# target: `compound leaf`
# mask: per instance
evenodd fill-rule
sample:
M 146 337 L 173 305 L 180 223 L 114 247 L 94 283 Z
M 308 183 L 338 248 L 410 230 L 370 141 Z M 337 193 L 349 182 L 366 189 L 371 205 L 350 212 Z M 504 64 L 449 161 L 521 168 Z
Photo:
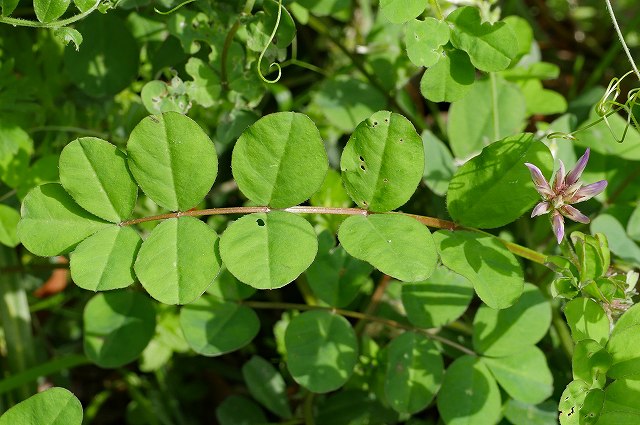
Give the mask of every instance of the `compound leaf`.
M 429 67 L 435 65 L 441 58 L 442 46 L 446 44 L 449 40 L 449 28 L 446 22 L 435 19 L 436 18 L 428 17 L 423 21 L 419 20 L 414 20 L 408 23 L 405 27 L 405 42 L 409 59 L 417 66 Z

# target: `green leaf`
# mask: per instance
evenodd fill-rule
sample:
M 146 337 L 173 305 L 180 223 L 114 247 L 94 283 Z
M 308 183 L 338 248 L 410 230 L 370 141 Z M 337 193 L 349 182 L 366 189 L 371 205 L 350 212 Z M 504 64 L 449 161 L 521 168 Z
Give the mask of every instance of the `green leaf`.
M 19 185 L 28 169 L 31 157 L 33 153 L 33 142 L 28 133 L 16 125 L 4 122 L 0 123 L 0 176 L 7 185 L 13 188 Z
M 348 389 L 334 393 L 328 396 L 318 403 L 318 414 L 316 420 L 316 425 L 382 425 L 398 423 L 398 414 L 385 405 L 378 399 L 366 391 Z
M 251 342 L 257 334 L 260 328 L 260 322 L 256 314 L 252 309 L 234 302 L 227 302 L 214 297 L 205 295 L 188 305 L 182 307 L 180 315 L 180 322 L 186 340 L 192 349 L 203 356 L 217 356 L 240 349 Z
M 314 15 L 321 16 L 326 16 L 339 13 L 349 9 L 351 4 L 349 0 L 297 0 L 296 3 L 303 7 L 309 9 Z
M 220 243 L 220 252 L 224 263 L 228 270 L 241 281 L 257 289 L 276 289 L 290 283 L 309 267 L 316 255 L 318 246 L 317 237 L 311 225 L 303 218 L 290 213 L 279 211 L 272 211 L 268 213 L 249 214 L 233 222 L 222 235 Z
M 251 400 L 241 396 L 235 395 L 229 395 L 216 409 L 216 418 L 220 425 L 247 425 L 266 424 L 268 421 L 262 409 L 255 403 Z
M 165 304 L 186 304 L 191 302 L 201 295 L 213 281 L 220 269 L 220 260 L 217 253 L 218 238 L 216 232 L 203 222 L 192 217 L 182 217 L 175 219 L 168 219 L 155 227 L 140 249 L 135 264 L 135 272 L 143 286 L 152 297 Z
M 0 206 L 0 243 L 1 243 L 7 246 L 14 247 L 20 243 L 17 233 L 17 228 L 20 217 L 20 213 L 16 210 L 6 205 L 2 204 Z
M 422 177 L 424 169 L 424 153 L 421 140 L 410 121 L 401 115 L 385 111 L 381 111 L 374 114 L 368 119 L 359 124 L 347 143 L 342 154 L 340 166 L 345 187 L 350 196 L 360 207 L 379 212 L 389 211 L 398 208 L 408 201 L 413 194 Z
M 546 174 L 551 174 L 553 167 L 553 158 L 548 148 L 542 142 L 535 140 L 534 135 L 527 133 L 509 137 L 484 148 L 480 155 L 470 160 L 457 170 L 450 183 L 447 198 L 448 209 L 454 221 L 466 226 L 482 228 L 497 228 L 512 222 L 529 210 L 540 200 L 540 196 L 536 190 L 529 171 L 523 163 L 528 162 L 536 165 Z
M 88 10 L 95 5 L 96 1 L 94 0 L 73 0 L 74 3 L 78 9 L 82 12 L 84 12 Z M 121 4 L 118 4 L 119 7 L 121 7 Z
M 424 10 L 427 4 L 427 0 L 380 0 L 380 13 L 389 21 L 396 24 L 407 22 L 419 16 Z
M 534 33 L 532 28 L 528 21 L 524 18 L 516 15 L 512 15 L 504 18 L 503 20 L 511 29 L 517 40 L 518 47 L 518 51 L 516 56 L 512 62 L 513 65 L 520 59 L 531 51 L 532 44 L 534 39 Z
M 193 82 L 186 82 L 187 92 L 189 98 L 206 108 L 213 106 L 219 100 L 221 89 L 220 79 L 215 71 L 201 59 L 194 57 L 190 57 L 185 66 L 186 72 L 193 78 Z
M 551 323 L 551 307 L 548 301 L 542 294 L 538 288 L 531 284 L 526 283 L 522 295 L 516 303 L 510 307 L 502 310 L 497 310 L 484 306 L 480 307 L 474 319 L 473 343 L 476 350 L 488 356 L 508 356 L 521 350 L 523 346 L 533 345 L 542 339 L 547 332 Z
M 609 338 L 610 327 L 610 323 L 605 312 L 601 306 L 591 299 L 580 297 L 568 302 L 565 306 L 564 313 L 568 324 L 571 330 L 572 337 L 574 341 L 578 342 L 585 339 L 592 339 L 604 346 Z
M 213 144 L 207 135 L 197 123 L 184 115 L 174 112 L 168 112 L 163 114 L 146 117 L 133 129 L 127 144 L 130 170 L 145 194 L 159 205 L 173 211 L 185 211 L 197 205 L 209 191 L 217 175 L 217 155 Z
M 444 373 L 444 366 L 442 358 L 434 343 L 423 335 L 413 332 L 406 332 L 392 340 L 387 349 L 387 366 L 384 389 L 386 397 L 392 408 L 399 412 L 412 414 L 421 411 L 429 405 L 439 389 Z
M 446 44 L 449 40 L 449 26 L 444 22 L 428 16 L 424 21 L 418 20 L 414 20 L 408 23 L 405 27 L 405 42 L 407 51 L 407 55 L 414 65 L 428 67 L 435 65 L 441 58 L 442 46 Z
M 83 312 L 84 330 L 84 351 L 88 358 L 100 367 L 109 368 L 114 368 L 122 366 L 138 358 L 153 336 L 156 324 L 156 314 L 154 305 L 149 298 L 139 292 L 121 291 L 96 294 L 87 304 Z
M 65 189 L 81 207 L 101 218 L 115 223 L 123 221 L 130 217 L 136 202 L 138 188 L 128 169 L 126 155 L 113 145 L 106 141 L 92 137 L 84 137 L 73 141 L 64 148 L 59 158 L 60 180 Z
M 451 148 L 455 156 L 459 158 L 467 158 L 478 152 L 491 143 L 519 132 L 525 127 L 526 105 L 524 97 L 516 85 L 507 82 L 498 76 L 493 75 L 485 80 L 476 81 L 469 93 L 461 100 L 453 103 L 449 111 L 448 131 Z
M 553 377 L 548 367 L 544 353 L 537 346 L 524 346 L 520 345 L 514 353 L 504 357 L 492 357 L 482 358 L 483 363 L 487 366 L 501 387 L 513 398 L 526 403 L 537 404 L 551 396 L 553 391 Z
M 504 416 L 512 423 L 520 425 L 557 425 L 558 421 L 557 404 L 553 401 L 549 401 L 537 406 L 520 402 L 509 398 L 504 407 Z
M 471 63 L 468 56 L 465 52 L 458 50 L 449 50 L 439 60 L 439 61 L 425 71 L 422 77 L 420 85 L 420 91 L 425 98 L 433 102 L 455 102 L 465 97 L 472 87 L 475 81 L 475 69 Z
M 446 20 L 454 25 L 451 32 L 451 41 L 454 46 L 468 53 L 474 66 L 483 71 L 488 72 L 500 71 L 506 69 L 518 53 L 518 41 L 510 26 L 503 22 L 490 23 L 481 21 L 480 13 L 478 7 L 464 6 L 450 13 Z
M 285 6 L 280 11 L 280 20 L 276 28 L 276 23 L 278 17 L 279 7 L 278 2 L 274 0 L 263 1 L 262 10 L 256 13 L 248 19 L 246 24 L 247 36 L 246 44 L 248 48 L 256 52 L 260 52 L 267 47 L 275 46 L 280 49 L 283 49 L 290 45 L 296 34 L 295 22 Z M 275 27 L 276 29 L 275 37 L 272 41 L 271 34 Z
M 527 107 L 527 115 L 548 115 L 564 113 L 567 108 L 567 102 L 561 94 L 552 90 L 544 89 L 542 83 L 536 79 L 529 79 L 520 83 L 520 89 L 525 98 Z
M 96 291 L 103 291 L 127 287 L 135 281 L 133 266 L 142 241 L 137 232 L 131 227 L 114 226 L 102 230 L 82 241 L 73 252 L 70 259 L 70 270 L 73 281 L 81 288 Z
M 590 229 L 592 233 L 604 233 L 609 241 L 609 247 L 611 251 L 622 259 L 636 265 L 640 265 L 640 248 L 627 234 L 624 228 L 617 218 L 612 215 L 604 213 L 597 216 L 591 223 Z
M 385 95 L 376 88 L 361 80 L 344 75 L 339 75 L 333 78 L 326 79 L 321 85 L 313 97 L 313 104 L 333 126 L 344 132 L 352 132 L 360 122 L 371 116 L 375 112 L 384 108 L 388 102 Z
M 33 253 L 40 256 L 53 256 L 70 251 L 81 241 L 96 232 L 112 225 L 90 214 L 75 203 L 59 184 L 51 183 L 39 186 L 33 189 L 25 198 L 22 205 L 22 220 L 18 223 L 17 232 L 18 236 L 24 246 Z
M 637 425 L 640 421 L 640 408 L 638 404 L 640 397 L 640 380 L 617 380 L 612 383 L 606 388 L 604 402 L 597 425 Z
M 66 46 L 70 43 L 73 43 L 76 51 L 79 51 L 80 46 L 83 40 L 82 34 L 76 30 L 72 28 L 66 27 L 59 27 L 53 29 L 53 35 L 59 40 Z M 95 4 L 95 2 L 92 3 Z
M 498 422 L 501 414 L 501 402 L 500 391 L 493 377 L 485 365 L 477 358 L 466 355 L 455 360 L 446 371 L 442 385 L 437 397 L 437 406 L 442 418 L 447 425 L 494 424 Z
M 340 227 L 338 235 L 341 244 L 347 252 L 354 257 L 368 262 L 382 272 L 402 281 L 412 282 L 427 279 L 434 271 L 437 260 L 437 254 L 433 239 L 428 229 L 416 220 L 408 216 L 397 214 L 376 214 L 368 216 L 356 215 L 351 216 L 344 221 Z
M 286 385 L 283 378 L 270 362 L 261 357 L 254 355 L 249 361 L 242 366 L 242 374 L 251 395 L 269 410 L 278 416 L 285 419 L 290 419 L 292 415 L 287 396 L 286 389 Z
M 127 87 L 137 78 L 140 54 L 137 42 L 123 20 L 114 14 L 92 13 L 86 18 L 75 24 L 75 29 L 84 36 L 83 47 L 79 52 L 70 47 L 65 48 L 64 59 L 65 68 L 70 80 L 74 82 L 82 91 L 92 97 L 99 98 L 113 96 Z M 65 0 L 51 0 L 51 2 L 65 2 Z
M 422 135 L 425 158 L 425 168 L 423 176 L 423 181 L 431 191 L 440 196 L 445 196 L 450 181 L 456 170 L 453 158 L 447 146 L 428 130 L 425 130 Z
M 337 389 L 344 385 L 352 373 L 357 360 L 358 347 L 355 332 L 347 320 L 342 316 L 326 311 L 317 310 L 303 313 L 293 318 L 286 329 L 285 342 L 287 353 L 287 366 L 295 381 L 312 392 L 321 393 L 329 392 Z
M 162 81 L 154 80 L 148 82 L 143 86 L 140 96 L 143 104 L 149 113 L 155 114 L 159 114 L 167 112 L 177 112 L 185 115 L 192 105 L 188 97 L 185 93 L 187 85 L 177 77 L 174 77 L 169 84 Z
M 0 425 L 81 425 L 83 418 L 83 414 L 82 405 L 75 395 L 66 389 L 58 387 L 53 387 L 32 396 L 9 409 L 0 418 Z
M 276 208 L 285 208 L 304 202 L 320 188 L 328 169 L 328 160 L 322 139 L 314 123 L 304 114 L 289 112 L 280 112 L 263 117 L 244 131 L 236 143 L 233 151 L 232 162 L 233 174 L 239 188 L 245 196 L 258 205 L 266 205 Z
M 18 4 L 20 0 L 0 0 L 0 7 L 2 10 L 1 16 L 9 16 L 14 11 Z
M 256 291 L 256 289 L 241 282 L 225 268 L 222 269 L 211 286 L 207 289 L 207 293 L 227 301 L 238 301 L 251 297 Z
M 326 230 L 318 236 L 319 242 L 318 253 L 314 261 L 305 272 L 309 285 L 317 297 L 331 306 L 340 308 L 345 307 L 353 301 L 366 283 L 370 281 L 369 276 L 373 269 L 370 265 L 349 255 L 342 246 L 335 246 L 334 236 Z
M 465 312 L 474 295 L 473 286 L 469 280 L 443 266 L 438 266 L 430 277 L 424 281 L 412 283 L 406 283 L 402 285 L 402 302 L 409 320 L 413 325 L 423 328 L 439 328 L 454 321 Z
M 573 380 L 566 388 L 562 394 L 558 409 L 560 413 L 559 419 L 561 425 L 593 425 L 597 422 L 601 410 L 603 406 L 604 396 L 604 392 L 599 389 L 591 389 L 583 381 Z
M 640 327 L 640 305 L 634 305 L 619 318 L 612 332 L 606 347 L 612 358 L 612 364 L 611 368 L 607 373 L 608 376 L 615 379 L 640 379 L 640 342 L 638 338 Z
M 44 23 L 48 23 L 53 21 L 62 16 L 67 9 L 70 3 L 70 0 L 34 0 L 33 5 L 36 16 L 39 21 Z
M 519 263 L 513 254 L 509 252 L 499 240 L 492 236 L 466 231 L 440 231 L 433 233 L 443 264 L 455 272 L 467 278 L 473 285 L 476 292 L 483 302 L 492 308 L 501 309 L 511 306 L 516 302 L 522 293 L 524 282 L 523 273 Z
M 575 345 L 572 360 L 572 364 L 573 378 L 584 382 L 592 387 L 602 388 L 606 382 L 606 375 L 612 364 L 612 357 L 606 349 L 595 341 L 590 339 L 583 339 Z

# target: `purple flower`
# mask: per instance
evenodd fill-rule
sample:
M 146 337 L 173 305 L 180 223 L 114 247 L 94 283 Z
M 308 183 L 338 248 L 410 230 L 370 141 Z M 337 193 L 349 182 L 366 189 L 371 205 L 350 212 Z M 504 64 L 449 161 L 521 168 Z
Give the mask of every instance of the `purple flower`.
M 607 187 L 607 181 L 603 180 L 584 186 L 579 180 L 588 162 L 590 152 L 588 148 L 583 156 L 579 159 L 574 169 L 565 174 L 565 167 L 562 161 L 552 183 L 547 182 L 539 168 L 532 164 L 524 163 L 529 169 L 537 191 L 544 199 L 534 207 L 531 217 L 537 216 L 551 212 L 552 227 L 559 244 L 564 237 L 564 216 L 577 222 L 588 224 L 591 220 L 570 204 L 577 203 L 588 200 L 602 192 Z

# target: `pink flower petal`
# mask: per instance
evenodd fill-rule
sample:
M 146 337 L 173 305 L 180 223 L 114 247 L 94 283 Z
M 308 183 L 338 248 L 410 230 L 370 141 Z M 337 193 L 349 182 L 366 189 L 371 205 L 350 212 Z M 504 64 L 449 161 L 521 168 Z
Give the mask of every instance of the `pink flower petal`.
M 553 197 L 554 193 L 538 167 L 534 165 L 529 163 L 524 164 L 529 168 L 531 175 L 532 179 L 539 194 L 543 196 L 544 198 Z
M 554 211 L 552 219 L 552 224 L 553 230 L 556 236 L 558 244 L 560 244 L 564 237 L 564 219 L 562 215 L 558 211 Z
M 590 223 L 590 219 L 586 215 L 582 214 L 579 210 L 569 205 L 565 205 L 560 208 L 560 212 L 566 217 L 574 221 L 586 224 Z
M 565 185 L 565 168 L 564 164 L 560 159 L 559 162 L 560 164 L 559 168 L 556 173 L 553 184 L 553 191 L 556 193 L 560 192 L 560 191 Z
M 551 209 L 550 203 L 548 202 L 539 202 L 535 207 L 532 212 L 531 216 L 532 218 L 541 215 L 548 213 Z
M 586 166 L 589 159 L 590 154 L 590 150 L 588 147 L 587 149 L 580 159 L 577 162 L 574 168 L 567 174 L 566 179 L 566 184 L 570 186 L 575 183 L 579 180 Z
M 592 198 L 602 192 L 606 188 L 608 184 L 606 180 L 602 180 L 582 187 L 566 202 L 572 204 L 582 202 Z

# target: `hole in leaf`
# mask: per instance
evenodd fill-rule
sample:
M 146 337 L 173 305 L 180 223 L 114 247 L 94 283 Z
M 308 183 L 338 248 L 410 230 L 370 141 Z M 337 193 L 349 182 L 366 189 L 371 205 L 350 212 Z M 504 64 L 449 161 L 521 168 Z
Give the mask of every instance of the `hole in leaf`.
M 373 124 L 374 127 L 378 125 L 378 122 L 376 121 L 374 121 Z
M 388 183 L 388 179 L 386 178 L 384 178 L 383 181 L 384 183 Z
M 401 139 L 403 138 L 399 139 L 399 143 L 403 143 L 403 139 Z
M 256 222 L 258 225 L 258 226 L 262 227 L 265 226 L 265 223 L 263 219 L 257 219 Z
M 360 165 L 360 168 L 364 171 L 366 171 L 366 169 L 364 165 Z
M 364 162 L 364 158 L 361 156 L 359 156 L 359 160 L 363 162 Z
M 389 123 L 389 119 L 387 118 L 386 117 L 384 121 L 386 122 L 384 123 Z

